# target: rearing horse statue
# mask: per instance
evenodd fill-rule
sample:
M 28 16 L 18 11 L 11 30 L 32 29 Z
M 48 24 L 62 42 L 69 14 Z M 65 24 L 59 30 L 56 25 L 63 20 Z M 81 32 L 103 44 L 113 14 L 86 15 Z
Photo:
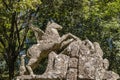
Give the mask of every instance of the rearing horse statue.
M 77 39 L 77 37 L 69 33 L 64 35 L 61 37 L 60 36 L 58 32 L 58 30 L 62 29 L 62 26 L 61 26 L 54 22 L 48 22 L 45 32 L 40 29 L 36 27 L 30 26 L 30 30 L 31 28 L 34 32 L 37 40 L 37 44 L 32 45 L 29 49 L 28 48 L 27 54 L 30 58 L 30 60 L 29 60 L 27 65 L 26 66 L 26 67 L 28 70 L 30 74 L 30 75 L 34 76 L 33 70 L 31 69 L 33 69 L 38 65 L 38 61 L 39 63 L 41 59 L 47 56 L 48 56 L 48 55 L 51 51 L 55 51 L 55 53 L 58 49 L 59 50 L 65 46 L 69 45 L 73 40 Z

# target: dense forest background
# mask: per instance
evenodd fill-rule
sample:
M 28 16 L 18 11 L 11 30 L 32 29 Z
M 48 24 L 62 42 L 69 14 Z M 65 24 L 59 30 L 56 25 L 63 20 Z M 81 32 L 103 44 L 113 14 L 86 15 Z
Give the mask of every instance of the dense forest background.
M 104 53 L 104 58 L 108 59 L 110 63 L 109 70 L 110 70 L 114 71 L 120 75 L 120 0 L 40 0 L 0 0 L 0 80 L 11 80 L 14 76 L 18 75 L 18 67 L 19 69 L 20 60 L 19 59 L 21 55 L 26 53 L 26 51 L 31 45 L 36 43 L 35 37 L 33 33 L 29 28 L 29 27 L 31 23 L 40 28 L 43 30 L 45 30 L 47 22 L 50 20 L 54 20 L 57 23 L 64 27 L 60 33 L 62 35 L 69 32 L 77 36 L 82 40 L 86 39 L 87 38 L 93 42 L 99 42 L 102 49 Z M 35 70 L 36 73 L 40 73 L 44 71 L 45 70 L 45 66 L 47 62 L 46 60 L 43 60 L 42 64 L 39 65 L 37 70 Z

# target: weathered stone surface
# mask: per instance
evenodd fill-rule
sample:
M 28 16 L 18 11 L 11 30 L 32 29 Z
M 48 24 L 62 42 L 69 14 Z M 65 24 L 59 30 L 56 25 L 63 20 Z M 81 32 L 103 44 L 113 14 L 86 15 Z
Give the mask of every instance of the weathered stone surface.
M 20 73 L 18 74 L 23 75 L 26 70 L 25 65 L 25 59 L 24 61 L 25 55 L 22 55 L 20 61 L 21 59 L 20 71 L 19 69 Z
M 107 59 L 103 59 L 103 67 L 107 70 L 109 66 L 109 61 Z
M 60 79 L 56 76 L 44 75 L 34 75 L 34 77 L 30 75 L 24 75 L 20 76 L 17 76 L 16 80 L 57 80 Z
M 33 27 L 31 27 L 35 33 L 36 38 L 38 43 L 29 48 L 28 51 L 31 57 L 27 65 L 24 64 L 24 56 L 21 57 L 20 76 L 16 76 L 17 80 L 25 80 L 23 79 L 32 80 L 104 80 L 117 80 L 119 77 L 120 76 L 112 71 L 107 71 L 107 70 L 109 66 L 109 62 L 107 59 L 103 59 L 103 52 L 101 48 L 100 47 L 99 43 L 95 42 L 93 43 L 89 40 L 88 39 L 81 41 L 80 39 L 73 35 L 69 33 L 64 35 L 61 38 L 59 35 L 56 29 L 55 30 L 56 25 L 58 27 L 62 27 L 59 25 L 55 24 L 55 23 L 50 25 L 50 23 L 49 22 L 49 27 L 46 29 L 45 33 L 42 31 Z M 43 56 L 46 57 L 48 56 L 48 64 L 45 72 L 41 75 L 37 75 L 33 74 L 32 67 L 33 66 L 34 68 L 37 64 L 34 63 L 40 61 L 41 58 L 43 58 Z M 25 65 L 30 73 L 30 75 L 24 75 L 25 70 L 26 72 Z M 54 35 L 54 36 L 52 35 L 53 33 Z M 37 34 L 40 33 L 39 35 Z M 61 51 L 62 50 L 64 51 Z
M 51 52 L 49 55 L 49 61 L 47 62 L 49 62 L 47 66 L 47 68 L 44 74 L 42 75 L 47 75 L 51 76 L 51 78 L 57 77 L 58 78 L 62 77 L 63 78 L 67 77 L 66 76 L 67 70 L 68 68 L 69 56 L 63 55 L 65 54 L 59 54 L 58 56 L 55 52 Z
M 78 64 L 78 59 L 76 58 L 70 58 L 69 63 L 69 68 L 76 68 L 77 70 Z
M 79 41 L 75 41 L 70 44 L 67 48 L 68 52 L 69 52 L 69 56 L 72 57 L 79 57 L 79 45 L 82 43 L 81 40 L 77 40 Z
M 43 73 L 45 74 L 39 75 L 33 75 L 35 76 L 31 75 L 22 75 L 17 77 L 18 80 L 21 79 L 33 79 L 31 80 L 35 79 L 50 80 L 54 80 L 55 78 L 55 80 L 59 79 L 63 79 L 67 76 L 66 75 L 68 68 L 69 56 L 62 54 L 57 55 L 55 52 L 51 52 L 49 55 L 49 58 L 47 68 L 45 72 Z
M 72 68 L 71 67 L 68 71 L 66 80 L 77 80 L 77 69 Z
M 79 61 L 78 68 L 78 78 L 94 79 L 96 80 L 100 79 L 98 80 L 102 80 L 105 70 L 106 69 L 102 66 L 107 66 L 107 60 L 104 61 L 102 58 L 102 51 L 99 45 L 97 44 L 99 43 L 94 43 L 97 45 L 91 44 L 93 43 L 88 40 L 85 40 L 85 42 L 84 40 L 80 46 L 79 51 L 80 51 L 79 54 L 79 59 L 78 63 Z M 105 63 L 106 61 L 106 65 L 104 65 Z M 97 51 L 96 49 L 97 47 Z
M 112 71 L 106 71 L 104 74 L 104 75 L 103 79 L 108 80 L 117 80 L 119 77 L 119 75 Z
M 97 56 L 102 57 L 103 57 L 103 52 L 101 48 L 100 47 L 99 43 L 95 42 L 93 44 L 95 48 L 95 52 Z

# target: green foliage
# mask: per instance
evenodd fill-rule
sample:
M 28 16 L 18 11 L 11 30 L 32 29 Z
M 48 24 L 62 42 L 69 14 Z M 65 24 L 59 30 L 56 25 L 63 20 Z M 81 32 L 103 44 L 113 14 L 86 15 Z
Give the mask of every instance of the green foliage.
M 4 59 L 3 61 L 7 61 L 6 62 L 8 68 L 6 68 L 9 72 L 9 78 L 10 80 L 14 77 L 15 63 L 18 56 L 21 50 L 23 50 L 25 47 L 25 42 L 24 44 L 27 35 L 28 29 L 29 31 L 28 25 L 29 27 L 30 21 L 31 23 L 33 19 L 34 21 L 33 17 L 35 17 L 38 11 L 39 6 L 41 3 L 41 1 L 39 0 L 31 0 L 33 1 L 29 0 L 0 0 L 0 52 L 2 55 Z M 8 76 L 8 71 L 7 74 Z

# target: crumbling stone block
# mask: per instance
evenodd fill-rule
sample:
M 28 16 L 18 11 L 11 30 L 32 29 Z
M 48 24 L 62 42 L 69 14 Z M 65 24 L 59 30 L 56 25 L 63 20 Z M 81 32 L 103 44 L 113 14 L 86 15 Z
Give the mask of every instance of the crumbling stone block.
M 68 71 L 66 80 L 77 80 L 77 69 L 70 68 Z
M 76 68 L 77 70 L 78 63 L 78 59 L 76 58 L 70 58 L 69 63 L 69 68 Z

